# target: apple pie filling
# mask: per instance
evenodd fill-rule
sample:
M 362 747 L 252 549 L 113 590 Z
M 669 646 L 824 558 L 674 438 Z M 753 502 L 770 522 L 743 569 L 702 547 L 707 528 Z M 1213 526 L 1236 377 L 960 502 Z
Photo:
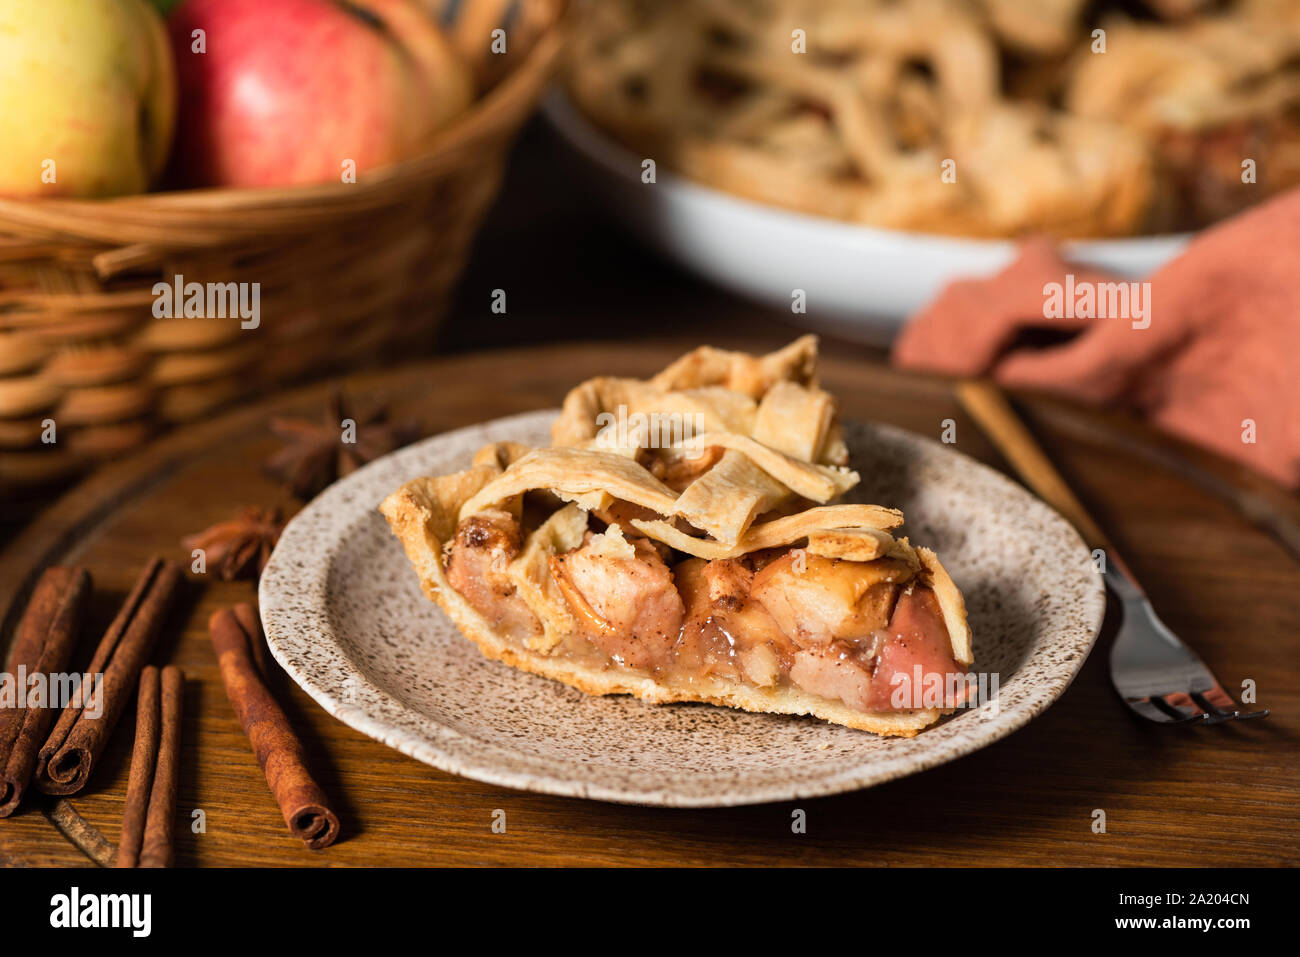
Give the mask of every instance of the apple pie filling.
M 941 607 L 912 550 L 906 546 L 867 562 L 821 556 L 801 547 L 783 546 L 712 560 L 689 556 L 650 538 L 632 535 L 591 515 L 579 545 L 546 557 L 546 569 L 572 624 L 546 654 L 576 660 L 589 667 L 630 670 L 677 689 L 720 680 L 754 687 L 793 689 L 865 712 L 913 711 L 909 689 L 937 679 L 949 688 L 967 670 L 957 661 Z M 461 520 L 447 555 L 447 581 L 499 633 L 522 646 L 535 647 L 545 629 L 509 573 L 525 541 L 520 521 L 512 511 L 492 508 Z
M 597 695 L 630 694 L 652 703 L 696 701 L 761 713 L 804 714 L 872 733 L 911 736 L 960 704 L 974 657 L 962 594 L 934 552 L 895 535 L 906 519 L 898 508 L 864 502 L 860 473 L 851 467 L 847 432 L 832 396 L 817 383 L 817 340 L 805 336 L 768 355 L 754 356 L 704 346 L 686 354 L 647 380 L 599 375 L 572 388 L 551 428 L 549 446 L 501 440 L 480 447 L 464 470 L 413 479 L 388 496 L 380 507 L 419 575 L 422 588 L 486 656 Z

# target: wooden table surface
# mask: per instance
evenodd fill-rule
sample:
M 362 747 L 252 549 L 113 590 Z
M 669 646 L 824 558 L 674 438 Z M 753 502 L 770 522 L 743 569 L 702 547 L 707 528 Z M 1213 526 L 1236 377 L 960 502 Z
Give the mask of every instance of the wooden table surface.
M 1109 684 L 1105 662 L 1112 622 L 1073 687 L 1047 713 L 1008 739 L 945 766 L 870 790 L 830 798 L 736 809 L 698 811 L 620 806 L 511 791 L 442 773 L 397 753 L 334 720 L 281 675 L 286 710 L 306 741 L 315 773 L 341 813 L 343 838 L 326 851 L 310 852 L 289 836 L 222 689 L 204 624 L 213 609 L 254 597 L 252 583 L 197 582 L 154 658 L 180 664 L 188 676 L 176 859 L 180 865 L 682 864 L 1047 865 L 1055 864 L 1240 865 L 1300 864 L 1300 563 L 1232 507 L 1188 481 L 1188 470 L 1152 459 L 1172 451 L 1243 487 L 1241 472 L 1162 440 L 1119 419 L 1039 399 L 1020 404 L 1028 423 L 1141 577 L 1168 623 L 1200 651 L 1228 688 L 1252 678 L 1273 715 L 1264 721 L 1191 730 L 1142 724 L 1121 706 Z M 140 455 L 99 472 L 34 521 L 0 553 L 1 645 L 11 641 L 18 595 L 45 563 L 74 562 L 88 566 L 96 581 L 95 623 L 106 622 L 149 554 L 187 560 L 178 540 L 245 505 L 294 503 L 258 466 L 277 445 L 265 426 L 272 412 L 317 413 L 330 386 L 324 385 L 241 410 L 163 440 Z M 417 415 L 429 434 L 513 412 L 554 406 L 576 380 L 598 373 L 648 374 L 693 342 L 551 347 L 462 356 L 349 379 L 350 392 L 390 397 L 397 413 Z M 126 716 L 86 791 L 65 804 L 37 799 L 0 825 L 0 864 L 85 865 L 97 839 L 116 842 L 123 806 L 133 724 Z M 947 382 L 904 375 L 861 359 L 827 356 L 823 376 L 848 416 L 887 421 L 936 437 L 946 417 L 957 421 L 958 450 L 1001 467 L 998 456 L 956 404 Z M 1296 522 L 1295 500 L 1260 482 L 1246 482 L 1280 521 Z M 791 811 L 807 811 L 807 834 L 791 833 Z M 498 808 L 506 812 L 506 833 L 491 829 Z M 197 809 L 207 821 L 203 834 L 188 827 Z M 1106 833 L 1093 832 L 1095 810 L 1105 811 Z M 89 828 L 64 837 L 69 821 Z

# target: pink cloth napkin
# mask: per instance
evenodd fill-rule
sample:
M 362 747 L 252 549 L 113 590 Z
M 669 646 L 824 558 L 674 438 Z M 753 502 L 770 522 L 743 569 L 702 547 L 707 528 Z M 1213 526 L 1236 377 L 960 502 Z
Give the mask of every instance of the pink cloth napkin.
M 1290 486 L 1300 486 L 1300 190 L 1295 190 L 1202 232 L 1179 257 L 1152 275 L 1145 286 L 1067 264 L 1046 240 L 1027 241 L 1017 260 L 993 278 L 955 281 L 910 320 L 894 346 L 893 361 L 900 366 L 962 376 L 987 375 L 1006 386 L 1050 392 L 1085 402 L 1130 409 L 1162 428 L 1250 466 Z M 1127 290 L 1105 284 L 1123 282 Z M 1043 345 L 1044 332 L 1054 341 Z

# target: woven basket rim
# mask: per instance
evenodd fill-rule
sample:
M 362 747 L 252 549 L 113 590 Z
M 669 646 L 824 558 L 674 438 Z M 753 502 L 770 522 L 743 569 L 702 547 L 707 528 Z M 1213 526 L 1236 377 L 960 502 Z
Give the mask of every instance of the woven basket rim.
M 101 223 L 119 218 L 133 220 L 136 214 L 162 212 L 230 212 L 239 210 L 277 208 L 301 213 L 344 198 L 358 205 L 370 205 L 376 193 L 389 194 L 476 156 L 479 146 L 496 137 L 513 135 L 517 125 L 512 120 L 532 104 L 551 75 L 551 69 L 562 51 L 567 32 L 567 16 L 573 5 L 567 0 L 533 0 L 551 7 L 549 22 L 523 61 L 471 107 L 434 136 L 425 150 L 418 155 L 368 171 L 353 184 L 333 183 L 262 187 L 219 187 L 153 192 L 99 199 L 75 198 L 0 198 L 0 230 L 9 222 L 16 226 L 51 225 L 64 235 L 74 234 L 76 217 L 93 216 Z

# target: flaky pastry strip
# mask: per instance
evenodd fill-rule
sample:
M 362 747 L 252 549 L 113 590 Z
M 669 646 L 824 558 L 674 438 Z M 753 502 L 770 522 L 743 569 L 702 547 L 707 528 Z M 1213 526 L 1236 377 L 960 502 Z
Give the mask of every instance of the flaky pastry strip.
M 587 513 L 576 503 L 571 503 L 553 514 L 529 536 L 520 552 L 507 568 L 507 574 L 519 594 L 542 625 L 543 634 L 527 636 L 524 640 L 526 646 L 543 654 L 548 653 L 568 635 L 576 630 L 576 625 L 561 592 L 550 571 L 549 562 L 551 556 L 565 553 L 581 545 L 588 525 Z
M 835 414 L 835 404 L 830 394 L 820 389 L 812 389 L 787 380 L 773 385 L 764 396 L 758 407 L 751 435 L 756 440 L 796 460 L 815 462 L 823 448 Z
M 672 515 L 676 500 L 673 491 L 632 460 L 614 453 L 574 448 L 550 448 L 534 450 L 518 460 L 464 503 L 459 512 L 461 520 L 520 493 L 537 489 L 552 490 L 562 497 L 590 502 L 589 496 L 609 496 L 643 506 L 663 515 Z
M 846 492 L 858 484 L 860 477 L 856 471 L 836 466 L 820 466 L 792 458 L 750 437 L 728 433 L 706 433 L 694 437 L 681 444 L 688 449 L 720 447 L 741 453 L 769 475 L 798 496 L 823 504 Z M 710 473 L 705 473 L 698 482 L 706 479 Z
M 677 445 L 694 435 L 706 432 L 750 433 L 755 422 L 756 403 L 747 396 L 718 387 L 703 388 L 643 395 L 613 412 L 600 413 L 597 417 L 598 428 L 592 440 L 580 446 L 609 450 L 634 457 L 640 449 L 664 449 Z
M 583 382 L 573 388 L 566 394 L 560 414 L 551 427 L 552 444 L 556 446 L 579 446 L 595 438 L 600 429 L 597 419 L 604 412 L 628 404 L 640 393 L 656 394 L 660 391 L 639 380 L 616 377 L 596 377 Z
M 616 434 L 627 430 L 620 427 L 616 417 L 641 414 L 678 416 L 688 432 L 721 431 L 748 434 L 753 430 L 756 404 L 774 384 L 785 381 L 814 386 L 817 351 L 817 336 L 806 335 L 777 351 L 761 357 L 704 346 L 685 354 L 648 381 L 619 377 L 596 377 L 577 385 L 566 395 L 560 416 L 552 426 L 552 443 L 557 446 L 609 446 L 610 426 Z M 646 447 L 670 444 L 650 441 Z
M 925 583 L 932 588 L 942 613 L 949 634 L 955 660 L 968 668 L 973 662 L 972 641 L 963 596 L 934 552 L 927 548 L 917 546 L 915 550 L 921 562 Z
M 809 553 L 823 557 L 851 561 L 867 562 L 882 558 L 893 558 L 904 562 L 917 572 L 921 567 L 919 557 L 907 538 L 895 539 L 886 531 L 867 527 L 853 528 L 822 529 L 810 532 L 805 548 Z
M 791 544 L 807 537 L 810 532 L 827 528 L 858 528 L 867 527 L 890 531 L 903 523 L 903 516 L 900 511 L 875 505 L 843 504 L 811 508 L 799 513 L 751 526 L 735 545 L 692 537 L 668 522 L 635 519 L 630 523 L 641 533 L 689 555 L 706 559 L 733 558 L 747 553 Z
M 839 466 L 846 466 L 849 461 L 849 453 L 842 425 L 839 421 L 834 421 L 828 430 L 822 447 L 814 459 L 821 463 Z
M 722 543 L 735 544 L 757 516 L 776 506 L 790 496 L 787 486 L 769 474 L 748 456 L 739 451 L 727 451 L 717 463 L 688 486 L 676 501 L 674 513 Z
M 560 415 L 551 427 L 552 443 L 557 446 L 609 448 L 630 456 L 640 448 L 666 445 L 699 431 L 738 431 L 747 434 L 752 430 L 756 404 L 750 397 L 718 387 L 666 391 L 649 383 L 631 379 L 600 377 L 582 383 L 567 394 Z
M 860 528 L 819 529 L 809 533 L 806 548 L 809 553 L 823 557 L 862 562 L 871 561 L 885 556 L 896 542 L 887 531 L 866 527 Z
M 1066 51 L 1079 33 L 1081 14 L 1086 0 L 1036 0 L 1032 4 L 1021 0 L 979 0 L 995 32 L 1016 49 L 1032 51 L 1041 56 Z
M 792 381 L 807 385 L 816 385 L 815 371 L 818 347 L 817 336 L 805 335 L 779 350 L 759 357 L 704 345 L 681 357 L 651 379 L 652 384 L 666 391 L 672 391 L 709 386 L 722 386 L 758 399 L 778 381 Z
M 498 472 L 502 471 L 514 462 L 532 450 L 532 446 L 508 440 L 486 444 L 475 453 L 471 465 L 478 466 L 485 466 L 493 468 Z

